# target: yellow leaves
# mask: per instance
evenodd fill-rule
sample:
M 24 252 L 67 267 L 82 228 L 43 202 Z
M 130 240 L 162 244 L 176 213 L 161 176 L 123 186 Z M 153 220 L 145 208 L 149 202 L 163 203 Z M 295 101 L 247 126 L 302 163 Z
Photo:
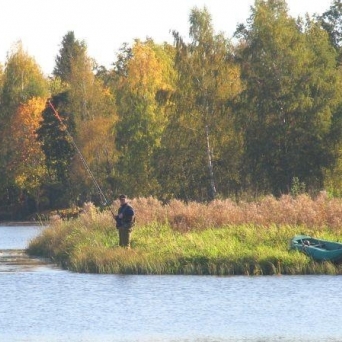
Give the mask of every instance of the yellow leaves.
M 6 96 L 3 98 L 7 106 L 11 106 L 11 109 L 15 108 L 20 105 L 20 103 L 25 102 L 34 96 L 47 96 L 48 91 L 47 82 L 39 66 L 33 57 L 29 56 L 23 49 L 21 42 L 18 42 L 13 48 L 11 52 L 7 57 L 6 67 L 4 71 L 3 84 Z
M 129 73 L 131 86 L 132 88 L 141 87 L 147 87 L 151 83 L 150 79 L 149 74 L 154 72 L 155 83 L 159 83 L 160 77 L 158 67 L 155 55 L 151 48 L 142 44 L 138 42 L 133 48 L 133 52 L 134 56 L 129 63 Z
M 133 58 L 128 61 L 128 83 L 131 90 L 139 93 L 143 92 L 146 94 L 150 94 L 154 97 L 157 90 L 162 89 L 169 89 L 171 84 L 168 84 L 167 78 L 169 71 L 168 61 L 161 59 L 156 50 L 156 47 L 149 43 L 141 43 L 138 40 L 132 49 L 133 54 Z
M 20 106 L 13 120 L 14 126 L 20 129 L 28 130 L 32 133 L 38 128 L 40 124 L 40 120 L 42 119 L 41 115 L 43 110 L 45 106 L 46 100 L 41 98 L 31 98 L 27 103 Z
M 42 98 L 33 98 L 26 103 L 21 105 L 11 120 L 10 130 L 12 151 L 15 151 L 9 166 L 14 175 L 15 182 L 19 187 L 32 188 L 36 187 L 39 182 L 40 177 L 43 177 L 46 171 L 44 164 L 44 155 L 41 149 L 40 144 L 36 139 L 36 131 L 39 127 L 42 118 L 41 115 L 44 108 L 46 100 Z

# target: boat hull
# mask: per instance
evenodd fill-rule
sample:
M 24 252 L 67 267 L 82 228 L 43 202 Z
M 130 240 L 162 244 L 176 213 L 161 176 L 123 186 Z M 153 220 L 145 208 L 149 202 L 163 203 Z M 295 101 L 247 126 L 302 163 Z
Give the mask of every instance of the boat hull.
M 313 238 L 313 237 L 305 235 L 297 235 L 291 240 L 290 249 L 295 250 L 302 252 L 310 257 L 316 261 L 328 261 L 336 263 L 342 262 L 342 243 Z

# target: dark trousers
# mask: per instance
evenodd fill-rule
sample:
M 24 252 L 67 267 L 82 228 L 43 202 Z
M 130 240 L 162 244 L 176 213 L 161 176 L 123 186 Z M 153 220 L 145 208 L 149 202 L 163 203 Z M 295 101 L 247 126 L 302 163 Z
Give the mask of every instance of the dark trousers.
M 124 247 L 130 247 L 131 229 L 122 227 L 120 227 L 119 229 L 118 227 L 119 235 L 119 246 Z

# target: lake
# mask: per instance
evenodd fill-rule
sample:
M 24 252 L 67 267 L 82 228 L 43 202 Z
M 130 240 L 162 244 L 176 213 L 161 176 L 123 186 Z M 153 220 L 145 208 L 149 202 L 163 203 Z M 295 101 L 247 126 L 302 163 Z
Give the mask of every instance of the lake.
M 95 342 L 100 341 L 182 341 L 186 342 L 243 341 L 257 342 L 268 341 L 311 341 L 342 341 L 342 323 L 341 276 L 235 276 L 227 277 L 205 276 L 179 276 L 111 275 L 81 274 L 64 271 L 40 258 L 27 258 L 22 251 L 31 239 L 42 231 L 42 227 L 26 226 L 0 226 L 0 284 L 1 292 L 0 315 L 0 341 Z

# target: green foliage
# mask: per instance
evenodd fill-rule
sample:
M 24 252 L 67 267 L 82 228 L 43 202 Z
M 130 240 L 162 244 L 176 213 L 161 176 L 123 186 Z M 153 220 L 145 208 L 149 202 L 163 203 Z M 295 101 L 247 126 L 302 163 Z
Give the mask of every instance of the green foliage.
M 196 8 L 191 11 L 190 20 L 190 43 L 186 44 L 177 32 L 174 32 L 176 50 L 175 61 L 175 67 L 178 77 L 175 92 L 173 96 L 174 105 L 170 112 L 170 120 L 164 136 L 164 154 L 173 156 L 170 162 L 164 165 L 163 172 L 168 178 L 164 179 L 170 189 L 170 196 L 186 199 L 211 200 L 217 196 L 217 183 L 223 187 L 218 190 L 222 192 L 228 187 L 223 183 L 228 183 L 238 172 L 236 167 L 224 153 L 234 145 L 238 148 L 240 141 L 235 130 L 227 102 L 233 99 L 241 90 L 240 75 L 239 67 L 232 62 L 232 50 L 228 40 L 221 34 L 215 35 L 211 21 L 211 17 L 206 9 L 200 10 Z M 169 178 L 175 177 L 176 182 L 169 184 Z M 234 152 L 238 154 L 238 149 Z M 221 169 L 217 166 L 221 164 Z
M 321 22 L 322 27 L 327 31 L 331 43 L 338 53 L 339 57 L 338 58 L 338 64 L 340 65 L 342 61 L 341 49 L 342 41 L 342 5 L 341 0 L 333 0 L 329 9 L 322 14 L 319 18 Z
M 320 189 L 323 184 L 323 169 L 333 163 L 333 157 L 329 150 L 328 138 L 331 127 L 332 113 L 339 99 L 339 78 L 336 72 L 336 54 L 330 44 L 326 33 L 320 29 L 318 24 L 308 19 L 306 26 L 301 26 L 288 16 L 285 1 L 257 1 L 248 28 L 240 28 L 244 43 L 241 55 L 243 67 L 243 78 L 247 84 L 241 100 L 241 127 L 245 128 L 245 143 L 246 173 L 251 175 L 252 186 L 273 194 L 288 193 L 292 179 L 297 176 L 310 187 Z

